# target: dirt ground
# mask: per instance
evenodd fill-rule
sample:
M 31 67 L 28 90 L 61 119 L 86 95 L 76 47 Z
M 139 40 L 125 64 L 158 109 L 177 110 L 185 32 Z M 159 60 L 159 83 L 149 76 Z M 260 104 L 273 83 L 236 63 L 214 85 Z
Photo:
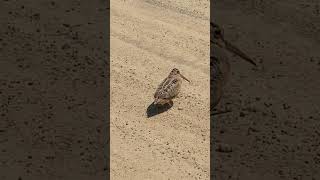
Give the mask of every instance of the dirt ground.
M 210 148 L 209 83 L 209 19 L 210 13 L 209 2 L 187 1 L 154 1 L 150 0 L 128 1 L 122 1 L 112 0 L 111 5 L 111 123 L 111 165 L 111 179 L 208 179 L 210 168 Z M 158 85 L 169 73 L 174 68 L 178 68 L 184 76 L 192 82 L 183 81 L 180 97 L 175 99 L 173 107 L 166 111 L 161 113 L 151 106 L 153 99 L 153 95 Z
M 107 171 L 107 123 L 108 106 L 106 77 L 107 73 L 106 61 L 108 56 L 106 52 L 108 39 L 108 33 L 106 33 L 106 25 L 108 21 L 106 1 L 93 1 L 81 2 L 76 0 L 64 1 L 45 0 L 41 1 L 17 0 L 0 1 L 0 155 L 0 180 L 29 180 L 44 179 L 48 180 L 75 179 L 79 180 L 98 179 L 106 179 Z
M 320 129 L 320 43 L 320 26 L 319 1 L 294 1 L 284 0 L 278 1 L 238 0 L 218 0 L 213 3 L 213 20 L 225 29 L 225 35 L 227 39 L 234 43 L 258 62 L 258 68 L 254 68 L 250 65 L 231 55 L 232 59 L 232 76 L 229 85 L 226 89 L 223 100 L 218 108 L 223 109 L 227 108 L 233 111 L 229 113 L 212 117 L 212 126 L 211 130 L 213 143 L 212 160 L 212 177 L 219 180 L 226 179 L 304 179 L 320 179 Z M 232 152 L 220 152 L 214 151 L 219 144 L 227 144 L 229 148 L 232 148 Z
M 275 180 L 279 179 L 320 180 L 320 116 L 319 112 L 320 92 L 320 4 L 318 0 L 302 0 L 298 1 L 284 0 L 217 0 L 212 4 L 214 21 L 224 28 L 227 39 L 234 43 L 258 62 L 258 68 L 254 68 L 236 57 L 232 58 L 232 76 L 218 109 L 232 109 L 233 112 L 209 118 L 209 1 L 160 0 L 112 0 L 111 5 L 111 146 L 111 179 L 208 179 L 211 164 L 211 176 L 218 180 L 230 179 L 245 180 L 254 179 Z M 106 144 L 107 94 L 105 59 L 107 55 L 105 24 L 107 20 L 105 1 L 48 1 L 6 0 L 0 2 L 0 98 L 0 179 L 85 179 L 105 178 L 107 171 L 107 154 L 104 148 Z M 183 82 L 181 97 L 175 100 L 172 108 L 159 114 L 150 106 L 155 88 L 173 67 L 177 67 L 192 83 Z M 227 145 L 232 151 L 223 152 L 215 151 L 219 144 Z M 213 144 L 210 163 L 209 151 L 210 133 Z

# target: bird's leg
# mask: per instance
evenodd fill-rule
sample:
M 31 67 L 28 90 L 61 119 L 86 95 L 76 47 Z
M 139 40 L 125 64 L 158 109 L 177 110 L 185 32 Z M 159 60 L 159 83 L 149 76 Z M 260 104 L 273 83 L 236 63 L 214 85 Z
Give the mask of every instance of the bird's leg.
M 173 106 L 173 101 L 171 100 L 169 100 L 168 105 L 169 103 L 170 107 Z

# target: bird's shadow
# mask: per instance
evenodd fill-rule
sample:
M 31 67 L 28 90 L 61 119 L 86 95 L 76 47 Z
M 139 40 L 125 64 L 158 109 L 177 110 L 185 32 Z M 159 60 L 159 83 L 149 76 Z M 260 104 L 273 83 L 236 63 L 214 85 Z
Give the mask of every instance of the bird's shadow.
M 170 105 L 168 104 L 160 105 L 156 105 L 153 103 L 151 103 L 148 107 L 146 113 L 147 113 L 147 117 L 149 118 L 151 117 L 159 114 L 169 110 L 173 105 L 174 104 Z

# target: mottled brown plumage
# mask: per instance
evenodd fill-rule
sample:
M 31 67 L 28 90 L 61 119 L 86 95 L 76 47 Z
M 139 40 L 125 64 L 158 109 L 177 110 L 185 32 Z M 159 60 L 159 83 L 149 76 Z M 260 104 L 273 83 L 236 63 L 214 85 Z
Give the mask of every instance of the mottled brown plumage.
M 172 105 L 172 99 L 176 97 L 179 93 L 181 88 L 182 80 L 182 78 L 189 82 L 191 82 L 189 80 L 182 75 L 180 73 L 178 69 L 174 68 L 170 73 L 162 82 L 158 87 L 154 95 L 154 104 L 158 104 L 163 105 L 168 103 Z
M 230 75 L 230 64 L 228 58 L 227 51 L 231 52 L 239 56 L 243 59 L 252 64 L 256 66 L 256 63 L 245 54 L 236 47 L 227 41 L 224 37 L 223 29 L 218 26 L 218 25 L 214 23 L 210 23 L 210 28 L 211 28 L 210 32 L 211 40 L 210 39 L 212 55 L 210 58 L 210 66 L 211 86 L 210 93 L 211 91 L 210 100 L 211 108 L 214 108 L 219 102 L 222 96 L 223 89 L 227 82 Z

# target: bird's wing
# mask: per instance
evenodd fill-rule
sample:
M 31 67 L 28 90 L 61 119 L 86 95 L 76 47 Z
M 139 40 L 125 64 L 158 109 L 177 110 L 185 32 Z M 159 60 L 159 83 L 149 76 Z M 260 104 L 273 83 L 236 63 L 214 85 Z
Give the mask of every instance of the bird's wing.
M 156 98 L 159 94 L 159 93 L 163 87 L 164 84 L 166 84 L 168 78 L 165 78 L 159 85 L 155 93 L 154 94 L 154 98 Z
M 161 87 L 159 86 L 158 90 L 155 95 L 155 97 L 163 99 L 168 99 L 172 98 L 176 95 L 178 90 L 179 90 L 179 84 L 177 79 L 170 79 L 168 78 L 163 82 Z

